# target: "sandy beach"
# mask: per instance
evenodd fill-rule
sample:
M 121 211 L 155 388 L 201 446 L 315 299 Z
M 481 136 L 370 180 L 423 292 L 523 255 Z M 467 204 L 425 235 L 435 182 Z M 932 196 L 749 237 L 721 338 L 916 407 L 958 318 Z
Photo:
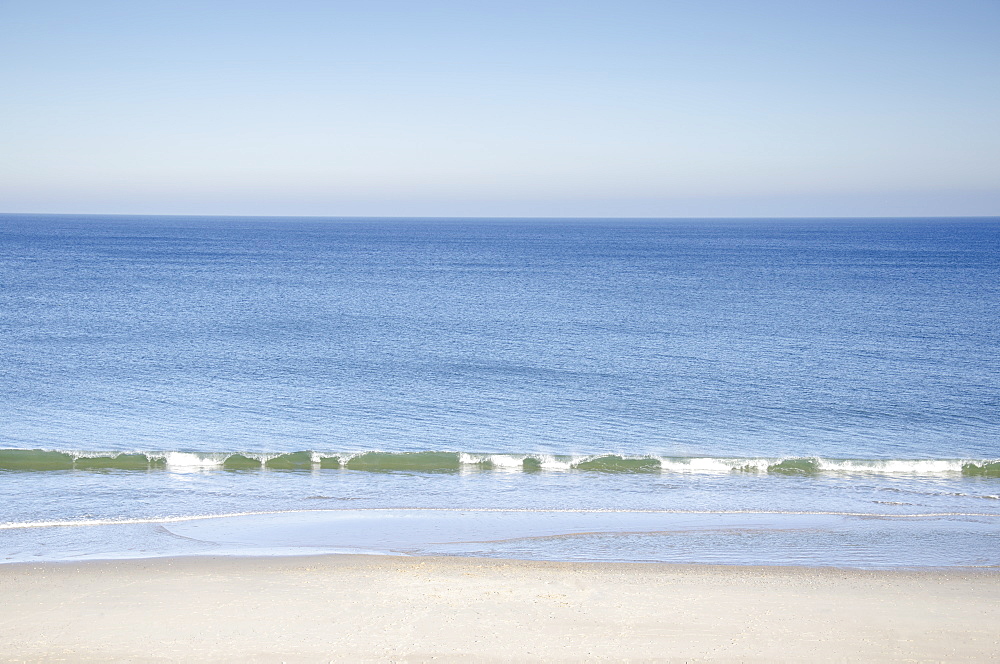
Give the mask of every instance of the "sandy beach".
M 1 566 L 0 576 L 0 661 L 246 661 L 269 662 L 371 661 L 580 661 L 803 661 L 990 661 L 1000 648 L 1000 573 L 957 571 L 881 572 L 834 569 L 555 563 L 497 560 L 363 556 L 282 558 L 186 558 Z

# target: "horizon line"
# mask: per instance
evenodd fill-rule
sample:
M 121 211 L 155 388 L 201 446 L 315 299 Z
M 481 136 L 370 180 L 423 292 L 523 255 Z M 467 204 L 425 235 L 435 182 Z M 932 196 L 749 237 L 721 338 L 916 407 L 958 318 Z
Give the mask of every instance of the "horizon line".
M 14 212 L 0 211 L 0 216 L 30 216 L 117 217 L 219 218 L 350 220 L 384 220 L 388 219 L 435 220 L 565 220 L 647 220 L 651 221 L 666 220 L 864 220 L 930 220 L 935 219 L 1000 220 L 1000 214 L 980 215 L 888 215 L 884 214 L 862 215 L 780 215 L 750 216 L 714 215 L 692 216 L 643 216 L 523 215 L 345 215 L 246 214 L 232 213 L 220 214 L 182 213 L 137 213 L 117 212 L 111 213 L 89 212 Z

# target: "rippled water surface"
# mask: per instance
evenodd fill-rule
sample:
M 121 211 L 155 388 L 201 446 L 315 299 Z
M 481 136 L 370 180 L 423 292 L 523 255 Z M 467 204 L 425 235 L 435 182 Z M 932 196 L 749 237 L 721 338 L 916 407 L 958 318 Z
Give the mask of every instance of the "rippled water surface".
M 391 509 L 472 509 L 498 530 L 488 546 L 458 545 L 463 518 L 442 521 L 454 534 L 428 549 L 417 534 L 384 550 L 549 558 L 868 565 L 996 565 L 1000 497 L 1000 220 L 690 220 L 686 221 L 362 220 L 30 216 L 0 216 L 0 560 L 219 551 L 220 542 L 199 543 L 168 531 L 165 519 L 245 513 L 327 514 L 332 510 L 372 510 L 371 529 Z M 643 522 L 615 532 L 563 518 L 522 517 L 569 509 L 640 514 L 650 510 L 738 521 L 720 531 Z M 380 549 L 326 523 L 320 547 Z M 782 528 L 760 525 L 750 513 L 785 514 Z M 301 551 L 273 531 L 270 551 Z

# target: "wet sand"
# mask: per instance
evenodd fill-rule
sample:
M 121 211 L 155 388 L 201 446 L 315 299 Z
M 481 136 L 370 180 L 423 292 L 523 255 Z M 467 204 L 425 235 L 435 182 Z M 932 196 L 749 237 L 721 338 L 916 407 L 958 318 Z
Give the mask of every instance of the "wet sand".
M 0 661 L 204 661 L 281 662 L 380 661 L 698 661 L 995 661 L 1000 645 L 1000 571 L 865 571 L 832 569 L 641 564 L 592 564 L 382 556 L 324 556 L 285 558 L 208 557 L 67 563 L 0 565 Z

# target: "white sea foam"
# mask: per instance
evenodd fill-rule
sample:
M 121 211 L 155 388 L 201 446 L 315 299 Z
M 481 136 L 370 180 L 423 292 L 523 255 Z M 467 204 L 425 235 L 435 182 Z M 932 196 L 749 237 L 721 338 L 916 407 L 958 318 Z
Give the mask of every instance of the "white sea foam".
M 926 474 L 961 473 L 966 462 L 962 460 L 945 460 L 941 459 L 919 460 L 837 460 L 820 458 L 818 460 L 819 469 L 824 471 L 845 472 L 849 473 Z
M 546 470 L 562 471 L 571 469 L 574 465 L 572 460 L 562 460 L 556 457 L 549 455 L 538 455 L 533 457 L 538 462 L 540 467 Z
M 488 460 L 494 469 L 505 470 L 518 470 L 523 469 L 525 457 L 523 456 L 507 455 L 498 454 L 494 455 L 488 455 Z
M 227 455 L 215 454 L 208 455 L 182 452 L 169 452 L 165 454 L 165 461 L 168 469 L 175 472 L 189 472 L 221 468 L 225 461 Z
M 493 469 L 510 471 L 523 469 L 525 459 L 528 455 L 492 454 L 472 454 L 463 452 L 459 454 L 459 463 L 465 465 L 482 465 L 489 464 Z
M 297 512 L 302 510 L 241 512 L 220 514 L 179 516 L 152 517 L 148 518 L 96 519 L 58 520 L 0 523 L 0 530 L 61 527 L 77 527 L 100 526 L 127 525 L 173 523 L 233 517 L 288 513 Z
M 342 467 L 346 466 L 349 461 L 355 458 L 363 455 L 370 452 L 361 451 L 363 452 L 353 452 L 341 453 L 333 455 L 328 456 L 327 458 L 337 458 L 340 465 Z
M 729 473 L 735 470 L 751 470 L 761 472 L 766 472 L 769 466 L 778 463 L 782 460 L 756 459 L 737 459 L 704 457 L 682 458 L 657 457 L 662 470 L 672 472 L 699 473 Z

